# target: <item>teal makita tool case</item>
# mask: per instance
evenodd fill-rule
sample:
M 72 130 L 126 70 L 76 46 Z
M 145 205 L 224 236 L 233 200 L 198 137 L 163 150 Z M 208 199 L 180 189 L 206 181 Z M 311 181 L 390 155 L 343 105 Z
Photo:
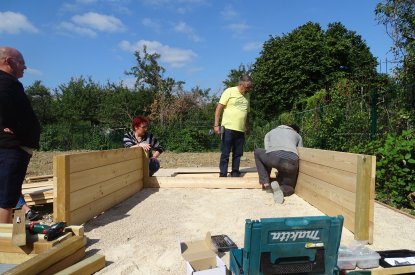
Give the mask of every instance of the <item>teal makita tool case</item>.
M 260 274 L 321 274 L 330 275 L 337 274 L 338 270 L 336 266 L 343 224 L 343 216 L 332 217 L 324 216 L 315 216 L 313 217 L 269 218 L 265 218 L 258 221 L 246 220 L 245 231 L 244 248 L 238 249 L 232 249 L 230 252 L 230 269 L 233 274 L 255 275 Z

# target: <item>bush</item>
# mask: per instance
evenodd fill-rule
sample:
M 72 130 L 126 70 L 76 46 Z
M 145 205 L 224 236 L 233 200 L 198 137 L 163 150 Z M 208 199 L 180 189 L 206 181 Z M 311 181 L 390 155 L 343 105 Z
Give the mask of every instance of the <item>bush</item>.
M 388 134 L 384 139 L 371 142 L 366 148 L 360 149 L 361 153 L 373 154 L 377 156 L 376 179 L 376 199 L 389 205 L 399 208 L 405 208 L 410 209 L 414 214 L 415 206 L 410 196 L 411 193 L 415 192 L 415 130 L 405 130 L 400 135 L 392 134 Z M 356 147 L 353 151 L 360 151 Z

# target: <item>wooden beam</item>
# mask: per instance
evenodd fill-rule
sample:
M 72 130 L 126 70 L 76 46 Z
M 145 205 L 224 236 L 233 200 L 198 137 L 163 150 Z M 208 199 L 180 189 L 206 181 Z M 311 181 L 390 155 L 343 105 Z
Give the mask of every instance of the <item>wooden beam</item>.
M 110 180 L 116 178 L 120 177 L 131 172 L 136 172 L 136 179 L 137 181 L 142 173 L 142 164 L 133 158 L 132 160 L 126 160 L 126 161 L 109 164 L 105 166 L 101 166 L 93 168 L 86 170 L 70 173 L 70 192 L 74 192 L 78 190 L 81 190 L 87 187 L 95 185 L 98 183 Z M 93 161 L 93 159 L 90 160 Z
M 53 161 L 54 183 L 54 194 L 53 213 L 55 221 L 69 221 L 70 195 L 70 168 L 69 155 L 55 155 Z
M 120 175 L 110 179 L 102 182 L 98 182 L 93 185 L 90 185 L 82 189 L 72 192 L 71 193 L 70 211 L 73 211 L 79 208 L 83 207 L 107 196 L 109 196 L 113 193 L 128 186 L 131 187 L 131 184 L 138 183 L 137 181 L 140 176 L 139 171 L 135 170 L 126 174 Z
M 22 209 L 18 209 L 14 211 L 13 220 L 13 222 L 12 243 L 17 246 L 22 246 L 26 245 L 26 231 L 25 222 L 26 220 L 24 211 Z
M 16 253 L 4 252 L 0 252 L 0 264 L 14 264 L 19 265 L 27 261 L 36 256 L 38 255 L 36 254 L 32 254 Z M 9 273 L 5 273 L 3 274 L 7 274 Z
M 38 274 L 38 275 L 42 275 L 55 274 L 63 270 L 80 261 L 85 255 L 85 247 L 82 247 L 77 251 L 73 254 L 65 258 L 49 267 Z
M 146 185 L 149 179 L 149 163 L 148 154 L 143 150 L 141 150 L 141 162 L 142 174 L 143 186 L 147 186 Z
M 3 240 L 11 241 L 12 237 L 13 228 L 13 224 L 11 223 L 4 223 L 0 224 L 0 240 L 5 239 Z
M 72 173 L 87 170 L 98 167 L 110 165 L 114 163 L 122 162 L 134 159 L 137 159 L 141 157 L 141 151 L 137 148 L 122 148 L 120 149 L 106 150 L 90 152 L 83 152 L 75 154 L 70 154 L 70 166 L 71 168 L 70 173 Z
M 85 246 L 86 242 L 86 237 L 74 236 L 73 237 L 61 243 L 47 251 L 36 256 L 24 262 L 12 269 L 6 272 L 5 274 L 37 274 L 41 272 L 56 263 L 69 256 L 73 254 L 80 249 Z
M 74 210 L 69 213 L 70 216 L 67 224 L 74 225 L 80 225 L 100 214 L 111 207 L 121 202 L 130 197 L 140 190 L 143 186 L 137 181 L 133 183 L 106 196 L 94 201 L 92 201 L 88 204 L 84 206 Z
M 358 171 L 356 179 L 356 200 L 355 223 L 355 229 L 354 231 L 356 240 L 365 240 L 369 242 L 369 243 L 373 243 L 373 237 L 369 234 L 371 225 L 369 221 L 374 219 L 369 215 L 374 212 L 369 208 L 373 207 L 374 202 L 373 201 L 374 194 L 370 194 L 372 189 L 374 193 L 374 190 L 371 185 L 372 183 L 371 172 L 372 174 L 372 160 L 371 156 L 359 155 L 357 156 L 358 166 Z
M 222 188 L 227 189 L 260 189 L 261 185 L 258 183 L 258 179 L 254 178 L 234 178 L 230 177 L 224 178 L 202 178 L 198 177 L 190 178 L 160 177 L 150 177 L 148 183 L 148 188 L 207 188 L 218 189 Z
M 67 275 L 88 274 L 92 274 L 96 272 L 105 267 L 105 257 L 102 255 L 96 254 L 90 257 L 89 257 L 84 260 L 77 263 L 65 269 L 58 273 L 55 274 L 57 275 Z
M 317 149 L 301 147 L 298 147 L 299 156 L 300 160 L 316 163 L 326 166 L 335 168 L 341 170 L 347 171 L 353 173 L 357 173 L 357 165 L 356 154 L 352 153 L 332 151 L 328 150 Z
M 381 268 L 371 269 L 370 271 L 372 275 L 383 275 L 402 274 L 413 274 L 415 271 L 415 266 L 413 265 L 411 266 L 403 266 L 397 267 Z

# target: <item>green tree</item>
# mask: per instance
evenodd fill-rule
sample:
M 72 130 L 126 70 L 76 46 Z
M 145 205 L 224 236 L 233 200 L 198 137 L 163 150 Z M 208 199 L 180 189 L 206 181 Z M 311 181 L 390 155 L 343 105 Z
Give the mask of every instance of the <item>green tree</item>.
M 375 73 L 376 61 L 363 41 L 355 32 L 349 31 L 340 23 L 329 24 L 327 31 L 322 30 L 319 24 L 310 22 L 281 37 L 272 37 L 264 43 L 263 50 L 253 66 L 252 76 L 254 81 L 252 101 L 252 108 L 255 119 L 263 120 L 276 117 L 283 112 L 290 111 L 295 107 L 302 109 L 302 102 L 321 89 L 327 89 L 340 78 L 346 76 L 363 79 L 362 75 L 370 74 L 371 76 Z
M 44 125 L 55 122 L 57 119 L 54 112 L 55 104 L 54 100 L 48 88 L 47 88 L 39 81 L 35 81 L 34 83 L 26 88 L 26 92 L 30 100 L 34 110 L 41 124 Z
M 76 124 L 84 121 L 90 125 L 96 125 L 100 123 L 98 116 L 101 101 L 103 93 L 101 87 L 90 79 L 86 80 L 82 77 L 75 79 L 73 77 L 67 85 L 64 84 L 59 86 L 59 91 L 57 91 L 58 105 L 59 107 L 60 119 L 69 124 Z
M 415 2 L 412 0 L 384 0 L 376 6 L 375 12 L 378 22 L 384 25 L 387 33 L 393 41 L 394 45 L 391 49 L 400 62 L 403 62 L 404 67 L 413 68 L 415 62 L 414 58 L 415 54 Z
M 252 70 L 252 65 L 246 65 L 240 64 L 238 68 L 239 69 L 231 69 L 231 70 L 228 74 L 227 79 L 223 81 L 223 83 L 225 86 L 225 88 L 233 87 L 238 85 L 241 77 L 246 74 L 250 74 Z

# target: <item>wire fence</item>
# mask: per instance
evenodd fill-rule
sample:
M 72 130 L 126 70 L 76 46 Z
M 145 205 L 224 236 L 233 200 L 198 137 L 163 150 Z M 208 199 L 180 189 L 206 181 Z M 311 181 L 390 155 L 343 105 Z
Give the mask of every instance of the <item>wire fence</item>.
M 289 118 L 281 117 L 263 121 L 261 125 L 254 125 L 246 138 L 245 151 L 250 151 L 258 147 L 263 147 L 263 139 L 266 133 L 280 124 L 297 123 L 300 127 L 305 146 L 316 148 L 336 150 L 346 150 L 354 145 L 372 140 L 387 133 L 399 132 L 405 129 L 410 129 L 414 128 L 415 90 L 415 83 L 408 85 L 404 94 L 406 107 L 402 108 L 396 98 L 400 96 L 397 91 L 387 91 L 377 90 L 372 92 L 364 98 L 357 98 L 335 103 L 330 103 L 299 112 L 292 112 Z M 84 125 L 47 125 L 43 127 L 41 138 L 41 150 L 76 150 L 80 149 L 99 150 L 111 149 L 123 147 L 122 138 L 125 133 L 131 130 L 123 126 L 103 125 L 96 126 Z M 149 131 L 156 135 L 167 150 L 184 152 L 189 151 L 209 151 L 220 150 L 220 136 L 208 134 L 213 124 L 213 113 L 211 120 L 189 120 L 170 123 L 150 123 Z M 409 112 L 402 112 L 403 108 Z

